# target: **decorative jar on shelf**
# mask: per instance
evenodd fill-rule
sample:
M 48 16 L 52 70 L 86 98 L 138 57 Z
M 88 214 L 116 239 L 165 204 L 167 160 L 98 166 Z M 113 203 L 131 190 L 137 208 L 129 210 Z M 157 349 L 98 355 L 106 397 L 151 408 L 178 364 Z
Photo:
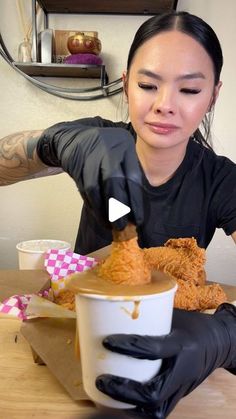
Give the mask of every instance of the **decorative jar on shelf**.
M 93 36 L 89 36 L 85 34 L 82 32 L 78 32 L 74 35 L 69 37 L 67 43 L 67 47 L 71 54 L 79 54 L 83 53 L 99 55 L 101 51 L 101 42 L 97 37 Z
M 21 62 L 31 62 L 32 60 L 31 52 L 32 50 L 32 45 L 30 41 L 26 40 L 23 41 L 23 42 L 19 44 L 18 51 L 18 61 Z

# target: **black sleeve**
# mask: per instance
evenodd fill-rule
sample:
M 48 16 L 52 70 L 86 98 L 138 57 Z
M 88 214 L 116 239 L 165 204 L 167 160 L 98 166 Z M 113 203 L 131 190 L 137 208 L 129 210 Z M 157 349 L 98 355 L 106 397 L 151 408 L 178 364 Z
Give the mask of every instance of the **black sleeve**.
M 114 127 L 127 128 L 127 124 L 121 121 L 117 122 L 111 121 L 100 117 L 100 116 L 96 116 L 94 117 L 82 118 L 72 121 L 69 122 L 77 124 L 76 123 L 89 127 L 103 127 L 101 128 L 110 127 Z
M 39 139 L 37 143 L 37 153 L 42 162 L 48 166 L 61 167 L 61 163 L 58 157 L 58 141 L 64 137 L 66 133 L 66 144 L 71 141 L 72 142 L 76 136 L 88 133 L 88 136 L 91 135 L 91 130 L 97 128 L 121 128 L 128 131 L 134 138 L 135 136 L 134 131 L 130 123 L 128 124 L 121 121 L 117 122 L 109 121 L 98 116 L 93 118 L 87 118 L 70 121 L 62 122 L 55 124 L 44 130 Z
M 218 223 L 217 227 L 221 228 L 225 231 L 226 235 L 231 235 L 236 229 L 236 165 L 227 159 L 226 160 L 228 170 L 224 174 L 218 187 L 214 198 Z
M 48 130 L 55 127 L 61 128 L 59 127 L 81 126 L 89 128 L 92 127 L 99 127 L 104 128 L 108 127 L 113 128 L 111 127 L 117 128 L 115 127 L 126 129 L 132 133 L 133 129 L 130 123 L 126 123 L 122 121 L 116 122 L 112 121 L 102 118 L 99 116 L 94 116 L 96 117 L 81 118 L 76 120 L 59 122 L 48 128 Z

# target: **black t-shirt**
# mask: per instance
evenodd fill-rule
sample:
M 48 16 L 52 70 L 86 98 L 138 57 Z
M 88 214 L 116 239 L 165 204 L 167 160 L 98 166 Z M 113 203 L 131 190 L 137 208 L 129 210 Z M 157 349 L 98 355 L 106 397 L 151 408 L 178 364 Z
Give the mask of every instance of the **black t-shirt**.
M 190 139 L 187 148 L 185 158 L 171 179 L 161 186 L 155 187 L 151 186 L 143 172 L 143 198 L 145 217 L 145 222 L 138 230 L 139 243 L 140 247 L 162 246 L 169 238 L 195 237 L 200 247 L 206 248 L 210 242 L 217 228 L 222 228 L 228 236 L 236 230 L 236 165 L 226 157 L 216 155 L 215 153 L 192 139 Z M 111 230 L 106 228 L 96 220 L 87 207 L 84 205 L 82 211 L 75 249 L 76 253 L 86 254 L 108 245 L 112 240 Z M 86 126 L 121 127 L 128 130 L 135 137 L 135 133 L 131 125 L 120 122 L 116 123 L 98 117 L 79 120 Z

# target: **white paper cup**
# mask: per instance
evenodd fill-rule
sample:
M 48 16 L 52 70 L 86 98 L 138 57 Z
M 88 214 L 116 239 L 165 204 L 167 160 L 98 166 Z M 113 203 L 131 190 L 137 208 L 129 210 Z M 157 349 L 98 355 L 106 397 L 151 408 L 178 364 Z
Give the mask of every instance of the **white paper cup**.
M 24 270 L 33 269 L 44 269 L 44 255 L 46 251 L 52 248 L 57 249 L 61 249 L 68 250 L 72 249 L 70 243 L 63 241 L 59 240 L 41 239 L 36 240 L 32 240 L 26 241 L 21 242 L 16 245 L 16 249 L 18 250 L 18 255 L 19 269 L 21 270 L 26 269 Z
M 128 378 L 143 382 L 147 381 L 157 374 L 161 365 L 162 360 L 138 360 L 134 358 L 108 351 L 102 344 L 103 339 L 110 334 L 122 333 L 129 334 L 151 335 L 155 336 L 168 334 L 171 329 L 174 296 L 177 286 L 173 286 L 173 288 L 163 292 L 156 294 L 133 297 L 111 297 L 101 295 L 81 294 L 76 294 L 76 300 L 77 322 L 79 338 L 83 385 L 88 396 L 99 406 L 122 409 L 127 408 L 132 408 L 132 405 L 117 401 L 100 392 L 96 387 L 95 382 L 96 378 L 101 374 L 111 374 Z M 133 320 L 132 315 L 138 308 L 139 314 L 137 318 Z

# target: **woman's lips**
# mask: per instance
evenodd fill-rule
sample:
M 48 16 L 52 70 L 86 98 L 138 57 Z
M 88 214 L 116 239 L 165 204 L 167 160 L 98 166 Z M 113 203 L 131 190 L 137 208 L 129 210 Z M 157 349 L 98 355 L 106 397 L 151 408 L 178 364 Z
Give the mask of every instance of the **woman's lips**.
M 171 124 L 157 123 L 147 123 L 147 124 L 153 133 L 164 135 L 172 133 L 178 129 L 179 129 L 179 127 L 175 125 Z

